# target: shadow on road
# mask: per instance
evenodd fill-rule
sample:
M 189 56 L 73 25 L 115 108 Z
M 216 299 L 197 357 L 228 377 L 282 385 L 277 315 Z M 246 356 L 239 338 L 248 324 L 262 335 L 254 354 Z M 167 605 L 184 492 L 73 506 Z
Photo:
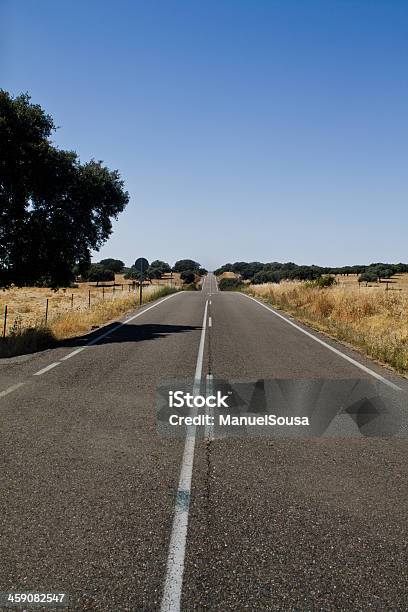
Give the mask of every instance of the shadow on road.
M 159 339 L 170 335 L 189 332 L 202 329 L 200 326 L 176 325 L 154 324 L 137 324 L 139 325 L 125 324 L 115 330 L 116 322 L 106 326 L 102 327 L 86 335 L 78 337 L 62 340 L 56 343 L 55 347 L 68 347 L 73 348 L 83 346 L 96 339 L 103 334 L 107 334 L 100 340 L 95 343 L 98 345 L 115 343 L 134 342 L 139 342 Z
M 134 325 L 126 323 L 117 328 L 119 322 L 115 321 L 110 324 L 101 326 L 85 335 L 75 337 L 57 341 L 48 330 L 36 329 L 28 329 L 16 338 L 6 339 L 6 343 L 0 346 L 0 361 L 6 360 L 20 356 L 41 352 L 48 349 L 65 347 L 70 348 L 82 347 L 95 340 L 100 336 L 105 336 L 95 344 L 119 343 L 126 342 L 138 342 L 158 339 L 173 334 L 189 332 L 202 329 L 202 327 L 183 325 L 140 324 Z

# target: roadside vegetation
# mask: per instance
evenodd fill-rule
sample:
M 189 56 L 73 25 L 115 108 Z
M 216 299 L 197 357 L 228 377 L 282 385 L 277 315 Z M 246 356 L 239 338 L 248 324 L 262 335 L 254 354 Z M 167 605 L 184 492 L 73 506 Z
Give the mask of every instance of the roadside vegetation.
M 67 310 L 50 315 L 46 325 L 43 317 L 32 319 L 30 325 L 23 326 L 21 318 L 15 318 L 7 336 L 0 340 L 0 357 L 11 357 L 17 355 L 35 352 L 55 345 L 58 341 L 82 335 L 107 323 L 137 308 L 139 297 L 138 290 L 130 292 L 118 293 L 118 297 L 98 301 L 89 308 L 78 306 L 72 310 Z M 147 303 L 179 291 L 176 287 L 152 285 L 143 289 L 143 304 Z
M 331 281 L 311 282 L 283 281 L 279 283 L 270 283 L 244 286 L 243 291 L 268 303 L 292 315 L 297 319 L 341 341 L 348 343 L 368 356 L 392 367 L 402 374 L 408 374 L 408 293 L 404 291 L 378 291 L 375 287 L 360 289 L 355 286 L 346 285 L 340 286 Z
M 81 274 L 75 269 L 75 282 L 68 287 L 53 288 L 40 286 L 26 287 L 11 286 L 0 290 L 1 331 L 0 346 L 0 358 L 38 351 L 53 345 L 58 341 L 86 333 L 138 307 L 141 276 L 135 265 L 127 268 L 121 260 L 109 258 L 84 268 Z M 167 263 L 157 259 L 150 264 L 146 260 L 147 268 L 143 275 L 143 303 L 160 298 L 179 290 L 200 290 L 202 277 L 207 272 L 198 263 L 191 260 L 180 260 L 172 267 Z
M 333 276 L 345 279 L 352 276 L 362 283 L 386 281 L 390 279 L 396 274 L 408 273 L 408 264 L 402 263 L 395 264 L 383 263 L 373 263 L 369 265 L 361 265 L 338 267 L 325 267 L 313 265 L 298 265 L 292 262 L 281 263 L 277 262 L 264 263 L 256 262 L 242 262 L 228 263 L 215 270 L 216 277 L 228 274 L 238 277 L 243 281 L 249 281 L 253 284 L 276 283 L 285 280 L 314 280 L 324 276 Z
M 0 312 L 1 316 L 0 357 L 36 351 L 63 339 L 85 333 L 135 308 L 139 302 L 139 288 L 143 284 L 143 303 L 180 289 L 199 286 L 202 274 L 206 272 L 198 263 L 190 259 L 180 260 L 172 267 L 166 262 L 157 259 L 150 263 L 143 258 L 143 272 L 134 264 L 127 268 L 121 259 L 107 258 L 95 263 L 91 263 L 91 253 L 99 250 L 112 233 L 112 223 L 129 203 L 129 195 L 118 171 L 110 169 L 100 161 L 82 162 L 75 151 L 66 151 L 55 146 L 53 138 L 57 129 L 55 120 L 38 104 L 32 103 L 29 94 L 15 96 L 0 89 L 0 209 L 2 221 L 0 227 Z
M 220 279 L 218 283 L 218 287 L 220 291 L 228 291 L 239 290 L 244 287 L 242 281 L 238 278 L 225 277 Z
M 30 96 L 26 94 L 14 97 L 4 90 L 0 90 L 0 209 L 1 213 L 0 236 L 0 286 L 7 287 L 11 285 L 26 286 L 67 287 L 74 281 L 75 275 L 90 267 L 91 252 L 99 249 L 112 233 L 112 222 L 125 208 L 129 200 L 129 195 L 117 170 L 111 170 L 100 161 L 91 160 L 83 163 L 75 151 L 62 150 L 54 145 L 53 138 L 57 128 L 53 119 L 40 105 L 31 103 Z

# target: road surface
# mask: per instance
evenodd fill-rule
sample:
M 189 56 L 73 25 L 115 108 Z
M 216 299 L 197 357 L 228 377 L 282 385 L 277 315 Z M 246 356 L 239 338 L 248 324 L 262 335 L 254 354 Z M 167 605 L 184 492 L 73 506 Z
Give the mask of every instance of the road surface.
M 407 439 L 341 435 L 305 439 L 237 437 L 164 437 L 157 434 L 156 389 L 166 380 L 187 380 L 195 390 L 205 387 L 208 373 L 216 380 L 329 379 L 368 379 L 396 391 L 395 386 L 407 391 L 406 381 L 337 343 L 280 317 L 254 300 L 238 293 L 218 292 L 214 276 L 207 275 L 202 292 L 183 292 L 146 306 L 118 323 L 45 352 L 0 361 L 1 451 L 1 591 L 69 592 L 71 610 L 217 610 L 406 610 L 408 606 L 407 575 Z

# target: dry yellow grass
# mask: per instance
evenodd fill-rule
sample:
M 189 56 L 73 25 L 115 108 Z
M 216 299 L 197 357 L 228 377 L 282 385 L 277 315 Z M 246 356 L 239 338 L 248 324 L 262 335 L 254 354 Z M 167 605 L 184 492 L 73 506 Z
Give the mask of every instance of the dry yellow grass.
M 48 326 L 55 339 L 62 339 L 85 333 L 91 329 L 99 326 L 133 309 L 139 305 L 139 293 L 137 288 L 136 292 L 125 293 L 116 297 L 100 301 L 90 308 L 67 312 L 58 314 L 55 318 L 51 319 Z M 143 288 L 143 304 L 161 296 L 164 293 L 160 287 L 152 285 Z
M 371 357 L 391 366 L 401 373 L 408 373 L 408 293 L 404 291 L 381 291 L 376 288 L 361 288 L 348 284 L 322 289 L 309 286 L 305 283 L 288 281 L 277 284 L 254 285 L 245 290 L 250 294 L 262 299 L 291 314 L 298 319 L 342 341 L 349 343 Z
M 402 273 L 400 274 L 395 274 L 388 282 L 388 286 L 389 290 L 408 290 L 408 273 Z M 339 286 L 343 286 L 352 287 L 350 286 L 358 287 L 358 279 L 359 275 L 351 274 L 349 276 L 341 275 L 336 275 L 336 280 Z M 361 288 L 372 288 L 384 291 L 387 285 L 387 280 L 381 280 L 381 282 L 372 282 L 368 283 L 367 287 L 365 282 L 361 283 Z
M 84 283 L 77 288 L 60 289 L 56 291 L 40 288 L 12 288 L 0 292 L 0 312 L 3 313 L 6 304 L 8 309 L 8 332 L 13 326 L 28 327 L 37 327 L 45 322 L 46 303 L 48 298 L 48 321 L 52 320 L 57 316 L 64 315 L 72 312 L 76 313 L 89 309 L 89 290 L 91 294 L 91 307 L 103 300 L 107 302 L 130 294 L 126 285 L 122 291 L 121 287 L 116 287 L 113 293 L 113 287 L 99 288 Z
M 100 293 L 97 299 L 91 299 L 91 308 L 88 304 L 88 291 L 79 291 L 74 297 L 75 307 L 67 306 L 64 294 L 50 297 L 47 325 L 45 325 L 44 311 L 38 313 L 38 302 L 44 307 L 44 302 L 50 291 L 36 288 L 30 290 L 26 289 L 12 289 L 7 292 L 9 302 L 14 306 L 12 310 L 14 317 L 7 331 L 6 341 L 0 341 L 0 356 L 10 356 L 42 349 L 55 341 L 83 334 L 104 324 L 136 308 L 139 304 L 139 290 L 133 291 L 111 291 L 109 298 L 106 293 L 103 300 Z M 179 289 L 166 286 L 149 285 L 143 288 L 143 303 L 162 297 Z M 28 309 L 24 306 L 27 302 L 32 306 Z M 72 292 L 70 289 L 69 304 Z
M 89 310 L 89 291 L 91 299 L 92 308 L 103 301 L 105 305 L 101 310 L 115 309 L 119 307 L 119 303 L 115 306 L 107 305 L 112 299 L 121 300 L 123 304 L 132 294 L 133 287 L 131 281 L 124 279 L 123 275 L 117 274 L 115 278 L 115 285 L 106 283 L 105 287 L 96 285 L 96 283 L 80 283 L 74 288 L 63 288 L 56 291 L 47 288 L 25 287 L 19 288 L 15 287 L 5 290 L 0 290 L 0 304 L 1 332 L 3 328 L 4 309 L 7 304 L 8 313 L 6 334 L 18 328 L 38 327 L 45 324 L 46 303 L 48 298 L 48 323 L 52 322 L 55 318 L 63 315 L 68 317 L 69 313 L 73 313 L 76 318 L 80 312 Z M 152 284 L 146 283 L 144 289 L 147 296 L 154 288 L 170 286 L 170 275 L 164 275 L 163 279 L 153 280 Z M 178 288 L 182 285 L 179 273 L 174 273 L 171 285 Z
M 234 272 L 230 272 L 226 271 L 227 272 L 224 272 L 220 275 L 217 277 L 219 281 L 225 278 L 236 278 L 237 276 Z

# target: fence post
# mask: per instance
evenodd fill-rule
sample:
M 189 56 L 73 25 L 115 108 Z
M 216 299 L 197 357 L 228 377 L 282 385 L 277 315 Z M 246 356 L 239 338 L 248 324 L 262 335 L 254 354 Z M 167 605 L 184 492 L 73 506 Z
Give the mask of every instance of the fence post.
M 91 305 L 91 291 L 89 288 L 88 297 L 88 306 L 90 309 Z
M 6 305 L 5 304 L 4 317 L 3 334 L 3 339 L 5 339 L 6 335 L 7 316 L 7 314 L 8 306 Z
M 47 326 L 48 316 L 48 299 L 47 297 L 47 301 L 45 305 L 45 323 Z
M 113 295 L 115 292 L 115 285 L 113 285 Z
M 74 295 L 72 292 L 71 297 L 71 310 L 73 307 Z
M 105 290 L 104 285 L 102 288 L 103 292 L 102 290 L 102 296 L 104 300 L 105 294 L 104 288 Z
M 122 292 L 123 291 L 124 285 L 122 283 L 121 287 Z

